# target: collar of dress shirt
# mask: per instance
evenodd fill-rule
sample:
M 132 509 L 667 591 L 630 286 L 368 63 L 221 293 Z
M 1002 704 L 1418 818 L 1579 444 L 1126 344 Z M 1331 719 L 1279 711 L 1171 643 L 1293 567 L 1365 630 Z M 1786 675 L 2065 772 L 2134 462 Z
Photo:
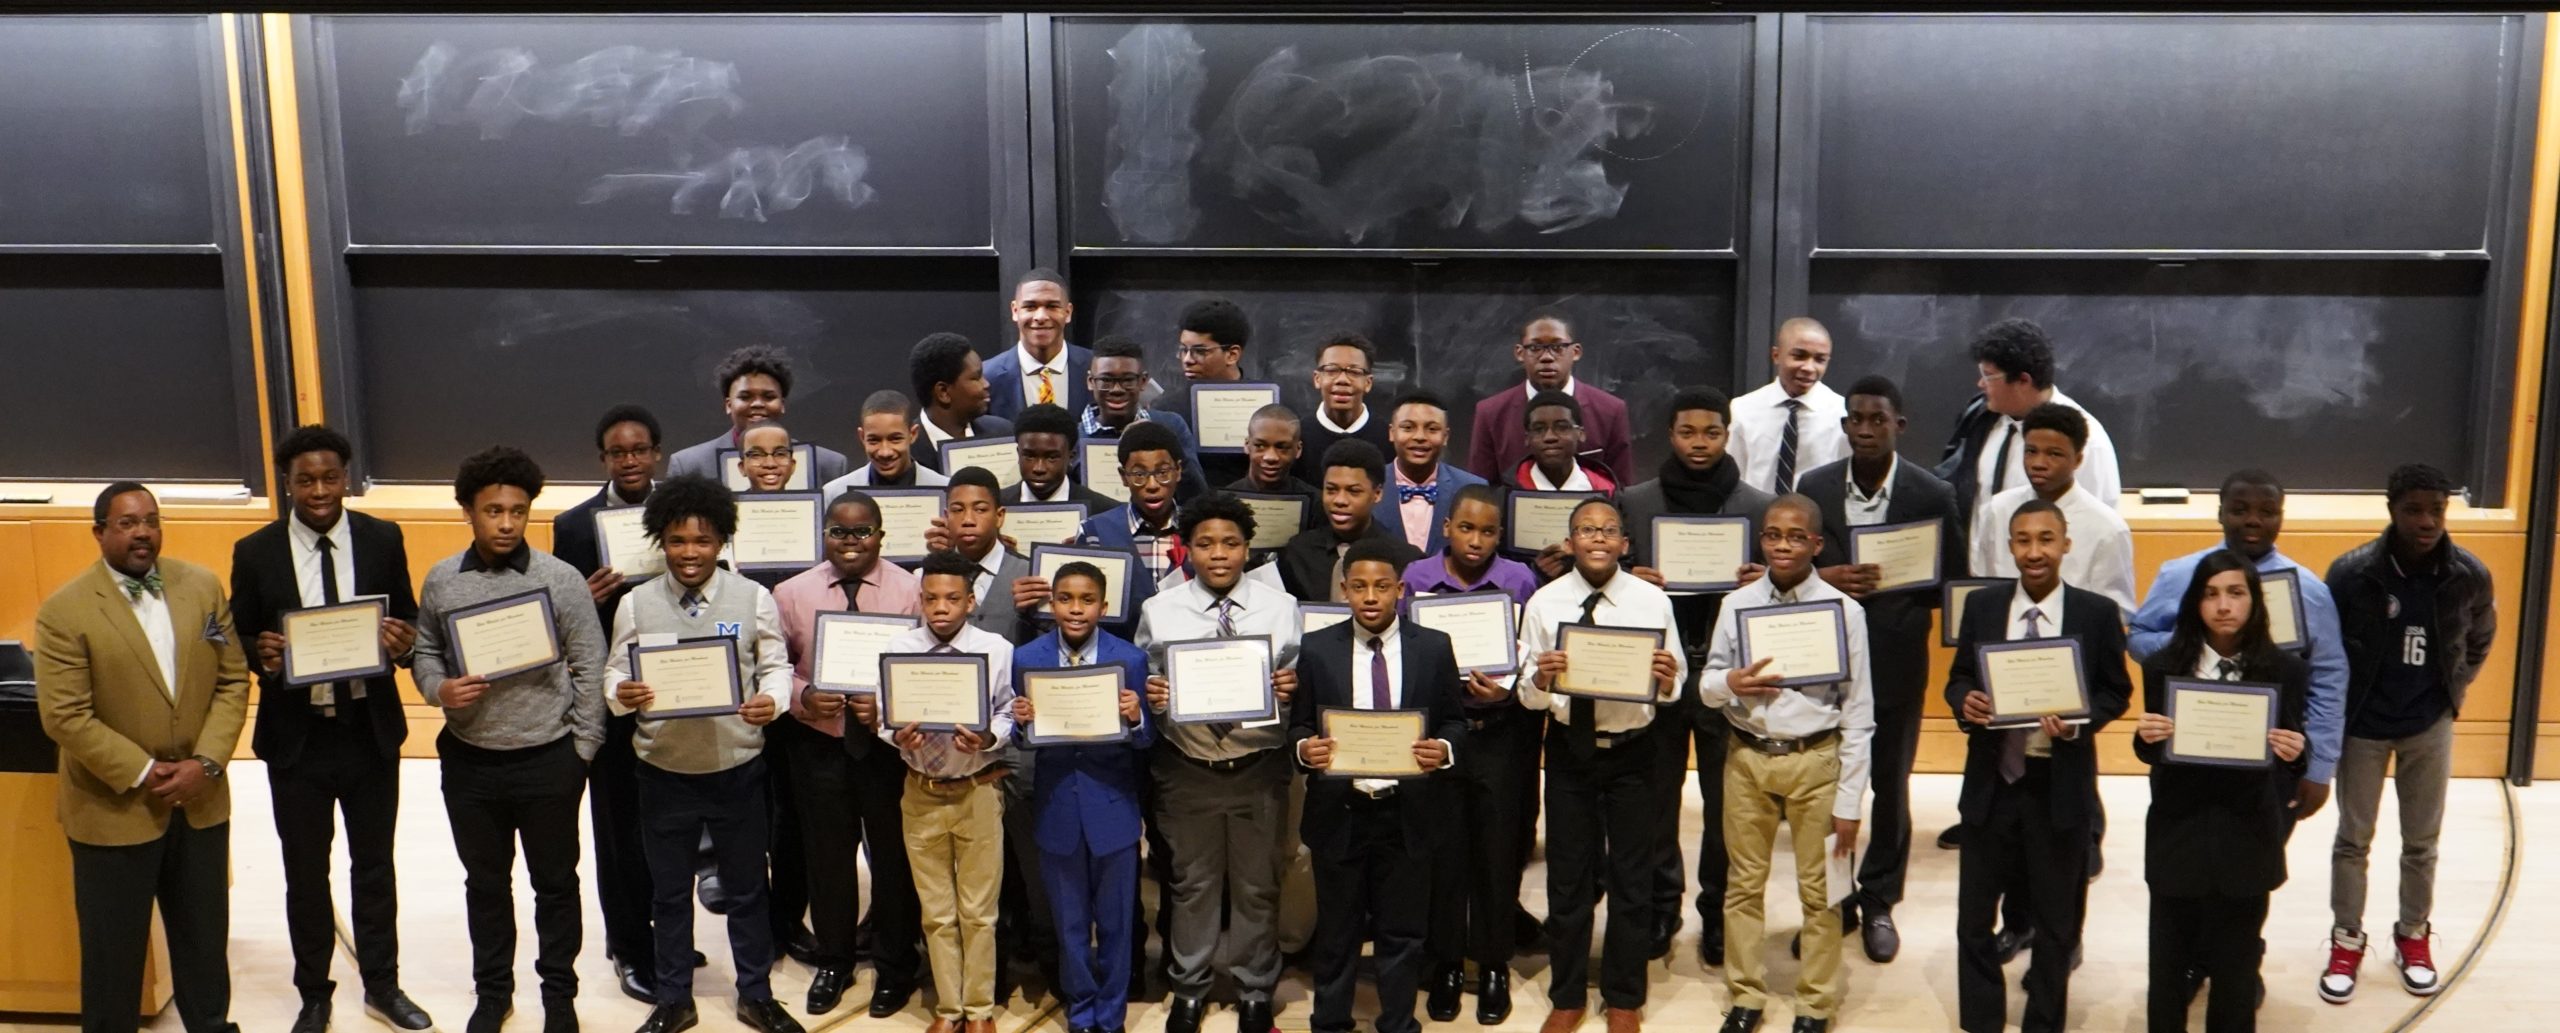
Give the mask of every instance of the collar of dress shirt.
M 972 434 L 965 430 L 960 434 L 956 435 L 943 431 L 932 419 L 930 415 L 919 412 L 919 417 L 928 445 L 937 447 L 943 442 L 970 437 Z
M 2199 678 L 2218 680 L 2221 676 L 2218 670 L 2219 664 L 2227 659 L 2237 663 L 2237 657 L 2227 657 L 2217 651 L 2208 643 L 2200 642 L 2198 652 L 2198 664 L 2192 675 Z
M 332 541 L 341 563 L 349 553 L 351 545 L 350 518 L 342 508 L 336 521 L 325 531 L 313 529 L 302 520 L 298 514 L 288 511 L 285 517 L 292 541 L 303 551 L 316 551 L 319 539 L 326 538 Z
M 1888 468 L 1880 482 L 1878 490 L 1872 495 L 1865 493 L 1859 485 L 1854 466 L 1844 469 L 1844 478 L 1847 484 L 1847 501 L 1852 504 L 1862 504 L 1871 505 L 1889 503 L 1895 479 L 1898 474 L 1899 461 L 1898 454 L 1888 456 Z
M 2037 600 L 2030 597 L 2024 581 L 2020 580 L 2016 583 L 2009 611 L 2007 633 L 2013 635 L 2020 633 L 2025 612 L 2032 607 L 2040 612 L 2039 624 L 2045 637 L 2060 636 L 2066 592 L 2059 582 L 2043 600 Z
M 1390 488 L 1400 486 L 1427 487 L 1436 484 L 1439 463 L 1435 461 L 1431 467 L 1428 476 L 1418 481 L 1409 479 L 1405 474 L 1401 465 L 1391 455 L 1388 462 L 1391 478 Z
M 603 508 L 622 508 L 645 504 L 649 493 L 654 490 L 655 483 L 653 479 L 648 489 L 644 490 L 639 500 L 625 500 L 615 485 L 609 482 L 600 490 Z
M 1117 437 L 1129 426 L 1109 427 L 1103 423 L 1099 403 L 1087 405 L 1082 412 L 1079 423 L 1082 437 L 1094 437 L 1103 435 L 1108 430 L 1108 437 Z M 1151 410 L 1141 406 L 1134 411 L 1129 424 L 1150 420 Z
M 499 561 L 499 565 L 520 574 L 528 573 L 530 565 L 530 546 L 520 541 L 517 547 Z M 461 572 L 471 572 L 496 569 L 486 563 L 476 545 L 466 547 L 458 567 Z
M 1145 534 L 1156 537 L 1162 537 L 1168 532 L 1178 532 L 1179 516 L 1178 504 L 1168 507 L 1164 520 L 1157 524 L 1151 524 L 1144 519 L 1143 511 L 1137 503 L 1131 502 L 1127 507 L 1129 524 L 1132 535 Z
M 1565 384 L 1558 389 L 1569 395 L 1576 395 L 1578 380 L 1570 375 Z M 1524 380 L 1524 397 L 1532 398 L 1542 392 L 1531 383 Z
M 1017 361 L 1027 385 L 1035 392 L 1040 370 L 1047 369 L 1052 373 L 1054 389 L 1063 397 L 1065 391 L 1064 378 L 1066 374 L 1067 345 L 1062 340 L 1053 358 L 1045 364 L 1036 359 L 1028 350 L 1026 345 L 1017 340 L 1016 350 Z
M 1021 483 L 1021 495 L 1026 501 L 1036 503 L 1073 502 L 1071 486 L 1066 478 L 1061 478 L 1051 495 L 1045 497 L 1040 495 L 1027 480 Z
M 1595 490 L 1586 471 L 1577 463 L 1572 474 L 1560 485 L 1551 482 L 1540 466 L 1533 461 L 1528 465 L 1533 484 L 1537 490 L 1548 491 L 1588 491 Z
M 1387 647 L 1394 647 L 1399 642 L 1400 621 L 1391 615 L 1389 623 L 1384 629 L 1374 632 L 1357 625 L 1356 618 L 1352 623 L 1354 645 L 1364 650 L 1372 639 L 1384 639 Z
M 1337 435 L 1348 435 L 1358 433 L 1371 419 L 1372 414 L 1364 400 L 1362 409 L 1358 417 L 1348 426 L 1338 425 L 1333 421 L 1323 405 L 1316 406 L 1314 412 L 1315 420 L 1324 428 Z
M 698 593 L 705 606 L 715 601 L 720 580 L 717 570 L 701 584 L 690 589 Z M 688 588 L 679 583 L 675 577 L 670 576 L 654 579 L 665 583 L 665 591 L 669 599 L 680 602 Z

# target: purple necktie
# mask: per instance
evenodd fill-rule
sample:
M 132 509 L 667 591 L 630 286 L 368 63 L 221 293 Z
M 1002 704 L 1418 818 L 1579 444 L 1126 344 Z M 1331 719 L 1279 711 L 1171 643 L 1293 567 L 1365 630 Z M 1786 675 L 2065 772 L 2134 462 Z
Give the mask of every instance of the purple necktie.
M 1389 669 L 1383 649 L 1383 637 L 1374 635 L 1369 641 L 1372 651 L 1370 667 L 1372 709 L 1379 710 L 1395 709 L 1390 690 Z

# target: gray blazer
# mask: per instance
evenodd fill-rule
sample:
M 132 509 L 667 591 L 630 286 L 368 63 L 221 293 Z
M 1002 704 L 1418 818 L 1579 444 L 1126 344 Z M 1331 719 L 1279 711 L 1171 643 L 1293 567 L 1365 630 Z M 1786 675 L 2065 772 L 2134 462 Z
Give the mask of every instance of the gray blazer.
M 1031 574 L 1031 565 L 1024 555 L 1007 550 L 1002 552 L 991 590 L 980 596 L 968 622 L 1018 645 L 1028 642 L 1045 631 L 1035 616 L 1029 620 L 1013 606 L 1013 586 L 1016 581 Z

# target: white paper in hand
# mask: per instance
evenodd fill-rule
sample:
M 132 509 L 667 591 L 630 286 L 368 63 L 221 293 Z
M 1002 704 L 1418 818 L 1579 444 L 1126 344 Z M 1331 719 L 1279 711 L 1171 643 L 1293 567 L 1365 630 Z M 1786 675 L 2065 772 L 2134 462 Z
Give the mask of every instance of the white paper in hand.
M 1860 851 L 1854 848 L 1845 858 L 1837 852 L 1838 837 L 1836 833 L 1825 837 L 1823 842 L 1826 864 L 1826 901 L 1828 907 L 1837 908 L 1853 892 Z

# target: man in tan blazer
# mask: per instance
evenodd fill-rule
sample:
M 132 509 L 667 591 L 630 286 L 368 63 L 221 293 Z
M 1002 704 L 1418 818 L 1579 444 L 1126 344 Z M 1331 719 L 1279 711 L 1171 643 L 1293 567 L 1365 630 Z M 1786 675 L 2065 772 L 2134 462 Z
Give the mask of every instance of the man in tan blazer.
M 227 1016 L 230 993 L 226 956 L 229 792 L 222 775 L 243 727 L 250 682 L 218 577 L 204 568 L 159 557 L 162 538 L 156 498 L 139 484 L 119 482 L 102 491 L 92 512 L 102 560 L 46 600 L 37 617 L 36 669 L 41 720 L 60 750 L 58 816 L 69 837 L 81 948 L 83 1029 L 89 1033 L 124 1033 L 138 1028 L 143 967 L 154 901 L 162 912 L 179 1013 L 189 1033 L 237 1033 Z

